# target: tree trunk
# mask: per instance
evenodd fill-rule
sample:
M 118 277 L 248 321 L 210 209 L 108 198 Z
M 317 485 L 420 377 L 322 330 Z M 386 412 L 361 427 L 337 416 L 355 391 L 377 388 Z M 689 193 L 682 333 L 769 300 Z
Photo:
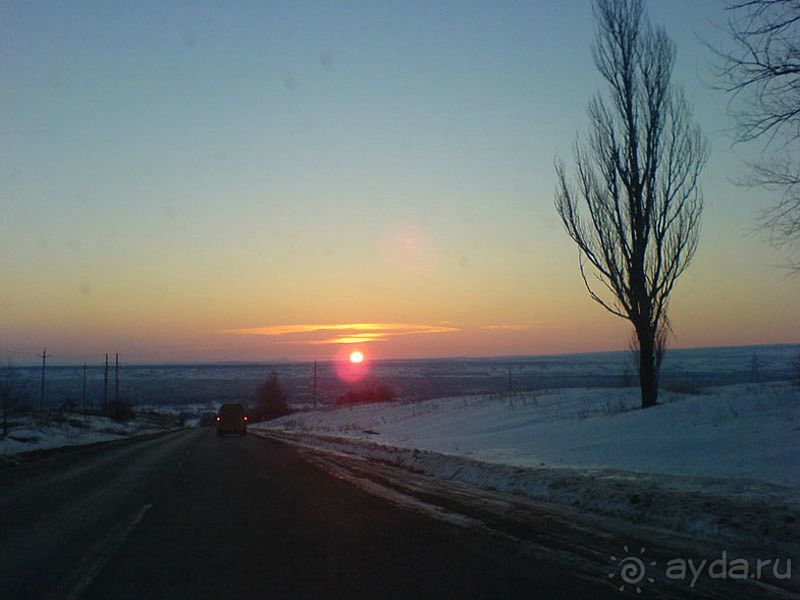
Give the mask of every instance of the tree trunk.
M 641 407 L 642 409 L 657 405 L 658 387 L 658 375 L 656 361 L 656 352 L 655 331 L 649 327 L 637 334 L 639 349 L 639 369 L 641 398 L 642 402 Z

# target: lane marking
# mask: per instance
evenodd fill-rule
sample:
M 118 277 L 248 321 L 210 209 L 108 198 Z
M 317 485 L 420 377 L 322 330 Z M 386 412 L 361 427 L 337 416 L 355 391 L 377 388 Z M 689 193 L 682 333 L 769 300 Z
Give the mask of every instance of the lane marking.
M 166 488 L 172 483 L 196 446 L 201 436 L 196 435 L 194 439 L 190 442 L 173 470 L 167 477 L 162 488 L 150 502 L 141 506 L 128 520 L 116 528 L 97 544 L 85 555 L 71 575 L 64 580 L 56 592 L 46 595 L 46 598 L 65 598 L 69 600 L 78 600 L 99 575 L 109 561 L 150 509 L 161 497 L 165 492 Z
M 125 522 L 114 530 L 85 556 L 78 571 L 83 573 L 75 584 L 64 594 L 57 594 L 57 596 L 72 600 L 77 600 L 98 576 L 114 553 L 123 543 L 153 505 L 152 502 L 144 505 Z M 89 565 L 84 567 L 85 563 L 91 561 Z

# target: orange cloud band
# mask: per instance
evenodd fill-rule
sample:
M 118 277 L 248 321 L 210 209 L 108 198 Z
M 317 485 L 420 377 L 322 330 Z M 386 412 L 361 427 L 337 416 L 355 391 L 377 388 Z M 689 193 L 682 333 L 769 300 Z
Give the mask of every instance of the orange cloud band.
M 391 337 L 413 335 L 458 332 L 458 328 L 445 325 L 436 325 L 413 323 L 354 323 L 352 324 L 306 324 L 267 326 L 226 330 L 226 333 L 250 335 L 275 336 L 305 336 L 304 339 L 280 340 L 285 343 L 328 344 L 347 344 L 384 341 Z M 306 339 L 309 334 L 329 332 L 343 332 L 339 336 L 323 339 Z

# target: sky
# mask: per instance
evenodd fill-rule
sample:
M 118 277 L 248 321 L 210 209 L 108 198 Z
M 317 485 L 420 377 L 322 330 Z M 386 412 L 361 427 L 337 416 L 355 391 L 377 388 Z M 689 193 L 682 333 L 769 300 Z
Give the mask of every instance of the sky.
M 589 1 L 451 2 L 21 2 L 0 3 L 0 352 L 16 363 L 32 362 L 45 346 L 54 363 L 97 362 L 107 351 L 127 362 L 193 362 L 327 359 L 357 348 L 372 359 L 569 353 L 627 349 L 631 326 L 590 300 L 578 272 L 578 256 L 553 207 L 556 156 L 569 161 L 577 133 L 587 131 L 586 103 L 604 87 L 590 59 L 594 28 Z M 769 191 L 744 189 L 731 182 L 760 149 L 733 145 L 726 94 L 714 88 L 713 55 L 705 43 L 724 43 L 722 1 L 649 2 L 651 20 L 664 26 L 678 48 L 673 82 L 683 87 L 712 151 L 702 179 L 705 207 L 700 245 L 691 268 L 678 282 L 670 306 L 674 347 L 791 343 L 800 341 L 800 280 L 786 277 L 784 257 L 753 230 L 758 212 L 774 198 Z

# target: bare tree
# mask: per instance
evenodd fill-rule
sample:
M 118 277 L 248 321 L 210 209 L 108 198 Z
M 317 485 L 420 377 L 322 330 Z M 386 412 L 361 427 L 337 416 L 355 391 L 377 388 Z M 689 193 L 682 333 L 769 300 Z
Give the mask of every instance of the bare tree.
M 555 205 L 568 233 L 579 248 L 580 272 L 591 297 L 608 311 L 633 323 L 633 343 L 639 375 L 643 409 L 657 404 L 660 367 L 669 331 L 668 301 L 675 284 L 692 259 L 698 243 L 703 202 L 698 178 L 708 155 L 706 142 L 696 124 L 682 92 L 671 84 L 675 48 L 663 29 L 651 26 L 641 0 L 595 0 L 594 7 L 597 31 L 593 54 L 595 64 L 610 88 L 608 101 L 598 94 L 587 107 L 591 128 L 587 141 L 578 140 L 574 147 L 575 183 L 571 183 L 562 160 L 555 163 L 558 180 Z M 604 290 L 590 283 L 586 267 Z
M 288 397 L 276 372 L 271 372 L 265 381 L 258 387 L 257 394 L 257 402 L 258 404 L 256 412 L 259 420 L 268 420 L 280 417 L 289 414 L 291 411 L 288 405 Z
M 728 2 L 726 8 L 729 14 L 726 27 L 733 44 L 728 50 L 716 49 L 722 61 L 719 67 L 724 89 L 733 95 L 729 110 L 737 123 L 736 138 L 739 143 L 762 139 L 765 143 L 764 158 L 751 164 L 752 174 L 738 183 L 749 186 L 762 186 L 780 193 L 779 199 L 761 212 L 761 226 L 770 232 L 772 242 L 779 248 L 800 250 L 800 159 L 797 154 L 800 135 L 800 3 L 796 0 L 739 0 Z M 794 259 L 788 266 L 796 273 L 800 273 L 800 259 Z

